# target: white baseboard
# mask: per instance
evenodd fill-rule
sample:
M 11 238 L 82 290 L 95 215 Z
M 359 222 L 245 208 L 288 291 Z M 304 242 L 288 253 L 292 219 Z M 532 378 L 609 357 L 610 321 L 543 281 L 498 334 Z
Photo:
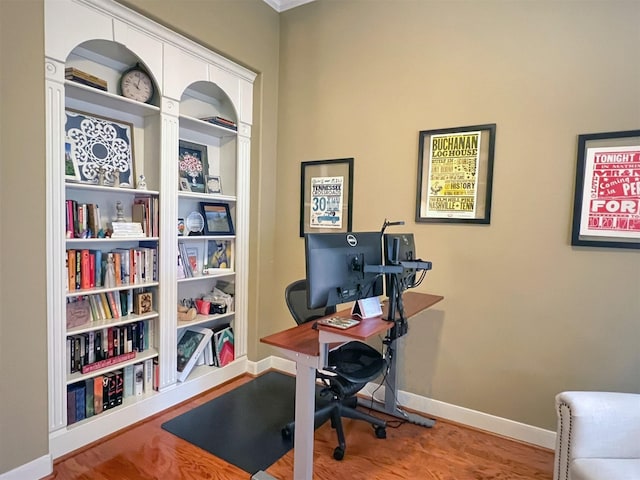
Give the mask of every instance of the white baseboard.
M 426 416 L 432 416 L 448 420 L 516 440 L 524 442 L 553 450 L 555 446 L 556 432 L 552 431 L 481 412 L 435 400 L 408 392 L 398 390 L 398 405 Z M 296 370 L 294 361 L 272 356 L 268 359 L 272 368 L 294 374 Z M 371 392 L 375 391 L 375 399 L 384 399 L 385 388 L 370 382 L 360 393 L 371 398 Z
M 51 455 L 46 455 L 32 461 L 7 472 L 0 474 L 0 480 L 37 480 L 51 474 L 53 462 Z

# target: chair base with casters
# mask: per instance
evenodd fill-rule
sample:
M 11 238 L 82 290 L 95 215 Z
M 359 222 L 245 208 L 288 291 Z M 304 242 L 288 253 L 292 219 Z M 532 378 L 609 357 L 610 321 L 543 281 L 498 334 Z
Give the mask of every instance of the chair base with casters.
M 346 443 L 342 421 L 342 417 L 369 422 L 374 428 L 376 437 L 382 439 L 386 438 L 386 421 L 358 410 L 356 393 L 366 386 L 367 381 L 373 380 L 384 366 L 384 361 L 378 352 L 368 345 L 361 342 L 350 342 L 329 353 L 329 369 L 342 367 L 341 375 L 333 375 L 317 372 L 316 376 L 324 382 L 325 386 L 321 391 L 320 396 L 331 395 L 329 403 L 317 409 L 314 414 L 314 429 L 331 419 L 331 427 L 336 430 L 338 445 L 334 450 L 333 457 L 337 460 L 343 460 L 346 448 Z M 295 422 L 291 422 L 282 429 L 283 438 L 292 438 L 294 434 Z M 359 382 L 354 375 L 367 379 Z M 357 364 L 359 368 L 354 367 L 353 361 Z

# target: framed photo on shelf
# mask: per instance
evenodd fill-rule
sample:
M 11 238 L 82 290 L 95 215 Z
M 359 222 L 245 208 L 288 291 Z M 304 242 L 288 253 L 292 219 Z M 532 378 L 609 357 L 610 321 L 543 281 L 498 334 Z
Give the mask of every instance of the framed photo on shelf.
M 182 191 L 191 192 L 191 189 L 190 184 L 188 179 L 183 177 L 179 177 L 179 190 Z
M 348 232 L 352 230 L 353 179 L 354 161 L 353 157 L 343 159 L 323 160 L 302 162 L 301 167 L 300 233 L 301 238 L 306 233 Z
M 640 130 L 631 130 L 605 133 L 583 134 L 578 136 L 578 145 L 571 245 L 582 246 L 640 249 Z
M 182 330 L 178 337 L 177 348 L 177 379 L 181 382 L 185 381 L 196 363 L 198 358 L 201 354 L 213 335 L 213 331 L 209 328 L 197 327 L 189 327 Z
M 221 180 L 220 176 L 212 176 L 206 175 L 206 193 L 215 194 L 222 194 Z
M 204 225 L 204 229 L 205 235 L 235 235 L 232 218 L 230 212 L 229 205 L 225 203 L 218 203 L 200 202 L 200 208 L 205 220 Z
M 419 135 L 419 148 L 416 211 L 416 222 L 490 224 L 492 183 L 495 144 L 496 124 L 470 126 L 421 131 Z
M 72 152 L 71 145 L 69 142 L 65 142 L 65 180 L 74 181 L 79 181 L 80 177 L 77 163 L 74 156 Z
M 205 259 L 205 269 L 209 270 L 214 269 L 234 269 L 233 248 L 232 240 L 221 240 L 217 239 L 215 240 L 208 240 L 207 245 L 207 251 Z
M 179 140 L 179 165 L 180 189 L 184 191 L 183 186 L 182 179 L 186 179 L 189 187 L 189 191 L 199 193 L 205 193 L 205 177 L 208 173 L 207 150 L 207 146 L 181 140 Z
M 184 236 L 186 228 L 184 218 L 178 218 L 177 228 L 177 232 L 178 236 Z
M 189 264 L 192 273 L 196 276 L 201 272 L 200 258 L 199 253 L 199 248 L 195 246 L 188 246 L 186 249 L 187 258 L 186 260 Z
M 68 153 L 72 163 L 75 162 L 77 170 L 77 180 L 82 183 L 110 186 L 124 188 L 135 188 L 134 182 L 133 143 L 133 124 L 126 122 L 112 119 L 66 108 L 65 143 L 69 145 L 68 150 L 65 144 L 65 168 Z M 64 177 L 69 178 L 66 167 Z

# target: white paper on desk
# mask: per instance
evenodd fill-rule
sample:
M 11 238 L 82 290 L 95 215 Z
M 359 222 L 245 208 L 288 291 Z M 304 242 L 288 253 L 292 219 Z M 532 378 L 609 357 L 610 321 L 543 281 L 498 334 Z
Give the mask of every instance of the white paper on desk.
M 353 305 L 351 313 L 352 314 L 364 319 L 376 317 L 382 315 L 382 308 L 378 297 L 371 297 L 359 300 Z

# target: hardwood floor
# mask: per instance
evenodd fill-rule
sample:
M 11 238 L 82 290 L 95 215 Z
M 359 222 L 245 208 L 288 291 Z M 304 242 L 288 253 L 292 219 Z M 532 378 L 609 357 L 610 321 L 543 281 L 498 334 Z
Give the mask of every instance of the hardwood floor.
M 331 455 L 336 445 L 335 432 L 326 424 L 316 431 L 314 453 L 314 478 L 321 480 L 385 480 L 389 479 L 408 480 L 551 480 L 553 475 L 553 452 L 440 420 L 430 429 L 404 423 L 397 428 L 387 427 L 387 439 L 376 439 L 371 427 L 363 422 L 344 420 L 347 445 L 345 458 L 338 463 Z M 245 375 L 180 405 L 60 459 L 54 463 L 54 472 L 46 480 L 160 480 L 249 479 L 249 474 L 165 431 L 160 427 L 164 422 L 251 380 L 251 376 Z M 293 449 L 266 470 L 269 474 L 281 480 L 293 480 Z

